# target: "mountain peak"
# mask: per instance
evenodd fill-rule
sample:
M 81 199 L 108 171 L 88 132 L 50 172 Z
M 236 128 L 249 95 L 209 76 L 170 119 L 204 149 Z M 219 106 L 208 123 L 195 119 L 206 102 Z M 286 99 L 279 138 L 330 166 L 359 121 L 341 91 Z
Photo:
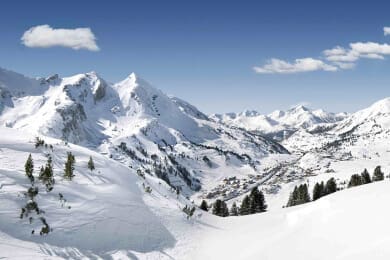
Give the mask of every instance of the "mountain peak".
M 303 105 L 297 105 L 295 106 L 294 106 L 290 109 L 287 111 L 294 112 L 307 112 L 311 110 Z
M 388 97 L 374 103 L 373 105 L 369 107 L 369 109 L 378 111 L 379 112 L 386 113 L 390 112 L 390 97 Z
M 128 76 L 128 77 L 126 78 L 137 79 L 137 74 L 135 72 L 131 72 Z

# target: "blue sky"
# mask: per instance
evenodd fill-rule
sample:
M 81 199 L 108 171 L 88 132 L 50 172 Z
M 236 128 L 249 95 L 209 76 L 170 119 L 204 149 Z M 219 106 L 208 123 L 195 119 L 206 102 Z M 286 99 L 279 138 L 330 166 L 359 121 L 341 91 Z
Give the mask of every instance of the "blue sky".
M 313 108 L 322 108 L 332 111 L 354 111 L 390 95 L 389 57 L 386 50 L 381 50 L 375 59 L 363 57 L 365 53 L 359 53 L 354 62 L 348 62 L 353 68 L 341 69 L 340 65 L 328 60 L 323 51 L 340 45 L 347 54 L 353 49 L 348 44 L 372 42 L 382 45 L 390 42 L 390 36 L 384 36 L 384 27 L 390 26 L 389 3 L 383 1 L 201 1 L 10 1 L 6 0 L 1 2 L 0 29 L 0 66 L 31 76 L 45 76 L 55 73 L 65 76 L 94 70 L 107 80 L 114 82 L 121 80 L 133 71 L 165 92 L 183 98 L 208 113 L 239 111 L 246 109 L 255 109 L 265 113 L 278 109 L 285 109 L 302 102 Z M 76 50 L 64 47 L 34 48 L 23 45 L 21 39 L 24 32 L 32 27 L 46 24 L 53 28 L 89 28 L 95 37 L 99 51 L 84 49 Z M 269 73 L 256 73 L 253 67 L 264 68 L 272 59 L 279 59 L 291 64 L 290 73 L 282 73 L 272 64 Z M 314 69 L 306 71 L 299 66 L 296 72 L 295 59 L 311 58 L 317 62 Z

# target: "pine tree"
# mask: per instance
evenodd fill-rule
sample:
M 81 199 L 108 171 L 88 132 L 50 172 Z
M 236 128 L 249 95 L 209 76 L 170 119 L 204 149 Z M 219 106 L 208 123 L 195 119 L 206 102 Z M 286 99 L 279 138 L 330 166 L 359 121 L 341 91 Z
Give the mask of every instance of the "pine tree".
M 250 198 L 250 214 L 260 213 L 261 212 L 265 212 L 267 207 L 263 193 L 260 191 L 259 191 L 257 187 L 254 187 L 251 191 L 249 198 Z
M 314 201 L 320 198 L 325 195 L 325 190 L 323 182 L 320 183 L 322 184 L 316 183 L 313 189 L 313 201 Z
M 46 186 L 47 191 L 51 191 L 53 187 L 55 181 L 54 179 L 52 162 L 52 158 L 49 156 L 48 160 L 44 168 L 42 165 L 40 172 L 39 178 Z
M 32 184 L 34 182 L 34 178 L 33 173 L 34 167 L 33 160 L 31 154 L 29 154 L 28 158 L 25 164 L 25 171 L 26 175 L 30 180 Z
M 384 174 L 381 170 L 381 166 L 377 166 L 374 170 L 374 172 L 372 180 L 375 181 L 380 181 L 384 180 Z
M 258 195 L 259 191 L 257 187 L 256 187 L 252 189 L 250 195 L 249 194 L 250 202 L 250 210 L 249 208 L 250 214 L 254 214 L 258 212 L 260 212 L 258 203 L 257 198 L 258 200 Z
M 229 210 L 226 203 L 224 201 L 222 204 L 222 210 L 223 208 L 222 215 L 224 217 L 228 217 L 229 215 Z
M 225 217 L 229 215 L 229 211 L 225 202 L 219 199 L 217 199 L 214 203 L 212 212 L 213 214 L 221 217 Z
M 308 190 L 307 184 L 303 184 L 298 187 L 298 191 L 299 197 L 298 196 L 299 204 L 301 204 L 305 203 L 310 202 L 310 196 Z
M 348 188 L 361 185 L 363 184 L 363 180 L 361 176 L 358 174 L 353 174 L 350 179 L 349 183 L 348 184 Z
M 218 200 L 215 201 L 213 205 L 212 214 L 219 216 L 221 213 L 221 203 L 222 201 L 218 199 Z
M 371 179 L 370 175 L 367 170 L 368 169 L 364 169 L 364 170 L 361 174 L 362 180 L 362 184 L 367 184 L 372 182 Z
M 297 186 L 295 186 L 293 192 L 291 193 L 290 194 L 288 202 L 286 206 L 289 207 L 297 205 L 298 195 L 298 190 Z
M 297 187 L 296 185 L 294 189 L 294 190 L 290 195 L 289 200 L 287 204 L 287 207 L 298 205 L 305 203 L 310 202 L 310 196 L 308 190 L 307 184 L 302 184 Z
M 92 157 L 90 156 L 88 163 L 88 170 L 89 168 L 92 172 L 95 168 L 95 167 Z
M 200 206 L 200 210 L 201 209 L 205 211 L 208 211 L 208 206 L 206 201 L 204 200 L 203 199 Z
M 64 174 L 64 178 L 71 180 L 74 176 L 73 172 L 74 170 L 75 157 L 74 156 L 71 152 L 68 152 L 67 155 L 67 160 L 65 164 Z
M 232 204 L 232 206 L 230 210 L 230 216 L 238 216 L 239 214 L 239 210 L 235 202 Z
M 258 197 L 260 211 L 258 212 L 265 212 L 268 206 L 267 206 L 264 195 L 262 191 L 259 191 L 259 199 Z
M 329 179 L 326 183 L 325 188 L 325 192 L 327 195 L 333 193 L 337 191 L 337 185 L 335 180 L 333 177 Z
M 246 215 L 250 214 L 250 197 L 247 195 L 246 195 L 243 200 L 240 207 L 240 215 Z

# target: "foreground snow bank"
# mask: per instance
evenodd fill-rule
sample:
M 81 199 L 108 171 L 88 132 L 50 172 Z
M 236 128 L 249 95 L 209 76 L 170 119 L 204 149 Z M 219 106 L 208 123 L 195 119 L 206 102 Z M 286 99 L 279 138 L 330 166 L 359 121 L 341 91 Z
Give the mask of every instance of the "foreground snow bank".
M 110 251 L 122 249 L 139 252 L 163 251 L 174 246 L 176 241 L 171 233 L 163 224 L 159 218 L 144 201 L 144 196 L 149 196 L 144 192 L 141 184 L 144 180 L 136 175 L 131 169 L 104 156 L 84 148 L 74 145 L 64 145 L 57 139 L 44 138 L 46 142 L 54 146 L 53 150 L 42 147 L 34 148 L 34 137 L 21 132 L 9 129 L 1 128 L 0 134 L 0 252 L 6 252 L 10 257 L 16 253 L 12 248 L 21 243 L 15 241 L 22 240 L 38 243 L 34 246 L 27 242 L 25 247 L 42 254 L 42 250 L 47 244 L 51 251 L 55 248 L 72 248 L 85 254 L 96 254 L 103 255 Z M 39 207 L 44 213 L 39 215 L 31 212 L 31 221 L 26 217 L 20 219 L 21 208 L 25 206 L 28 200 L 23 194 L 31 185 L 24 172 L 24 164 L 30 152 L 34 161 L 36 185 L 40 190 L 35 199 Z M 56 182 L 52 191 L 48 193 L 37 178 L 40 166 L 46 163 L 46 153 L 53 157 L 54 174 Z M 76 159 L 75 176 L 72 181 L 64 180 L 63 175 L 63 169 L 68 151 L 72 152 Z M 39 231 L 43 225 L 39 218 L 43 216 L 53 230 L 48 235 L 40 236 Z M 91 155 L 94 159 L 96 168 L 93 172 L 87 169 L 87 162 Z M 66 199 L 66 204 L 60 200 L 59 193 Z
M 325 259 L 351 259 L 355 260 L 362 259 L 389 259 L 390 253 L 390 228 L 388 224 L 390 217 L 390 208 L 389 204 L 390 192 L 390 184 L 387 180 L 346 190 L 324 197 L 317 201 L 303 205 L 262 214 L 243 217 L 233 217 L 222 219 L 215 224 L 204 237 L 193 259 Z

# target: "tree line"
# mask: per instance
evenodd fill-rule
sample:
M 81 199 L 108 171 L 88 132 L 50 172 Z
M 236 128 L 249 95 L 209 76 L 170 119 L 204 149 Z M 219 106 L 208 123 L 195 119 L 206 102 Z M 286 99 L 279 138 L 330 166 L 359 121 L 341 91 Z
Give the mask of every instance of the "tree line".
M 294 187 L 293 191 L 290 195 L 286 207 L 294 206 L 317 200 L 317 199 L 335 192 L 342 188 L 337 187 L 337 184 L 334 178 L 332 176 L 325 184 L 323 181 L 319 183 L 315 183 L 312 193 L 312 200 L 310 197 L 307 184 L 302 184 Z M 382 171 L 380 166 L 377 166 L 374 170 L 372 178 L 366 168 L 361 174 L 354 174 L 351 176 L 347 186 L 349 188 L 374 182 L 384 180 L 384 174 Z
M 222 217 L 234 216 L 245 215 L 260 213 L 265 212 L 267 208 L 267 206 L 263 192 L 256 187 L 251 190 L 250 194 L 245 196 L 242 201 L 240 206 L 237 206 L 236 202 L 233 203 L 230 209 L 229 209 L 225 201 L 218 199 L 211 206 L 212 210 L 212 214 Z M 200 205 L 200 209 L 205 211 L 209 211 L 209 206 L 205 200 L 203 200 Z

